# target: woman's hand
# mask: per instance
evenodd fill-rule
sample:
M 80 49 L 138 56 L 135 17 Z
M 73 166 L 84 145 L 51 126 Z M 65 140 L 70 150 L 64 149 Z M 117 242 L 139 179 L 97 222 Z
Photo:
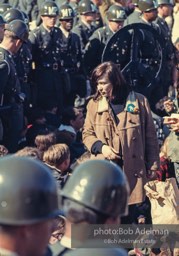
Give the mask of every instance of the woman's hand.
M 102 153 L 105 158 L 109 160 L 115 160 L 120 158 L 119 153 L 120 152 L 118 152 L 113 148 L 107 145 L 103 145 L 102 148 Z

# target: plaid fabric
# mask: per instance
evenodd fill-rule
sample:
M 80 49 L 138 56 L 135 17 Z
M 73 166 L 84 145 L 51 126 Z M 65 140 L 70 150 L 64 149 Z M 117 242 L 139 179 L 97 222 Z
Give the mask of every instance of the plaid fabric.
M 168 178 L 175 177 L 175 176 L 173 168 L 173 164 L 167 159 L 163 157 L 161 157 L 160 160 L 160 167 L 158 171 L 157 169 L 157 179 L 160 181 L 164 181 Z

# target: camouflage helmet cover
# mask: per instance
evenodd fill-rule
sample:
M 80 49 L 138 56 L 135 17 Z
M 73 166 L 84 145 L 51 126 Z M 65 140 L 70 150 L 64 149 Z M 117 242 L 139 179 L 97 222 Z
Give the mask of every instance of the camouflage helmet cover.
M 40 15 L 43 16 L 57 16 L 59 13 L 59 9 L 57 5 L 54 1 L 45 1 L 42 5 L 40 9 Z
M 124 8 L 118 5 L 115 5 L 115 4 L 111 6 L 110 7 L 107 12 L 106 16 L 109 21 L 124 21 L 126 18 L 126 14 Z
M 66 198 L 79 203 L 95 211 L 105 215 L 114 217 L 126 215 L 127 211 L 128 195 L 128 184 L 124 174 L 119 166 L 106 160 L 89 160 L 79 165 L 74 171 L 72 176 L 67 182 L 64 187 L 61 193 L 62 198 Z
M 54 179 L 49 170 L 49 168 L 39 161 L 26 157 L 8 156 L 0 159 L 0 224 L 9 225 L 29 225 L 35 223 L 37 223 L 56 216 L 59 215 L 57 191 L 56 183 Z
M 60 6 L 59 11 L 59 18 L 60 20 L 67 19 L 72 19 L 76 16 L 75 15 L 73 8 L 68 4 L 64 4 Z

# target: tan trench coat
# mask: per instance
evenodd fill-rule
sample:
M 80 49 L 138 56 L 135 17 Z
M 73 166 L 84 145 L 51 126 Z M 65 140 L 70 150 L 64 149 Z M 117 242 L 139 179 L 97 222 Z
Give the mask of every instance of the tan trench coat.
M 139 107 L 139 114 L 134 114 L 124 110 L 117 115 L 120 122 L 116 125 L 112 111 L 109 105 L 103 111 L 99 111 L 99 101 L 90 100 L 87 107 L 87 113 L 84 126 L 83 135 L 83 142 L 90 152 L 93 144 L 99 140 L 112 147 L 119 152 L 120 140 L 122 149 L 124 167 L 124 171 L 128 179 L 130 188 L 130 195 L 129 204 L 134 204 L 143 202 L 145 198 L 144 186 L 147 181 L 146 170 L 156 170 L 159 165 L 159 151 L 155 128 L 154 125 L 148 101 L 143 95 L 136 93 L 136 101 Z M 98 154 L 96 158 L 104 158 L 102 154 Z

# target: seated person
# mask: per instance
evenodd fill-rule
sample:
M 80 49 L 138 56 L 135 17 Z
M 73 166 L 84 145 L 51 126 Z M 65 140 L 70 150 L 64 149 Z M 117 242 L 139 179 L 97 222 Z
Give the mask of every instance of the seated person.
M 26 135 L 26 138 L 27 146 L 35 146 L 35 139 L 37 135 L 42 134 L 46 134 L 55 130 L 56 129 L 51 126 L 47 125 L 46 122 L 44 111 L 40 109 L 33 109 L 31 113 L 30 114 L 29 119 L 29 123 Z
M 86 150 L 83 143 L 82 144 L 81 135 L 81 130 L 83 126 L 84 122 L 84 118 L 83 111 L 80 109 L 71 106 L 69 107 L 68 107 L 63 111 L 62 116 L 61 124 L 59 128 L 60 131 L 66 131 L 74 135 L 75 138 L 69 146 L 70 148 L 71 157 L 71 161 L 72 163 L 75 159 L 80 157 Z
M 65 144 L 56 144 L 51 146 L 44 152 L 43 156 L 43 160 L 46 165 L 52 170 L 53 175 L 57 181 L 58 185 L 58 188 L 62 188 L 64 185 L 69 175 L 68 169 L 70 164 L 70 152 L 69 147 Z

